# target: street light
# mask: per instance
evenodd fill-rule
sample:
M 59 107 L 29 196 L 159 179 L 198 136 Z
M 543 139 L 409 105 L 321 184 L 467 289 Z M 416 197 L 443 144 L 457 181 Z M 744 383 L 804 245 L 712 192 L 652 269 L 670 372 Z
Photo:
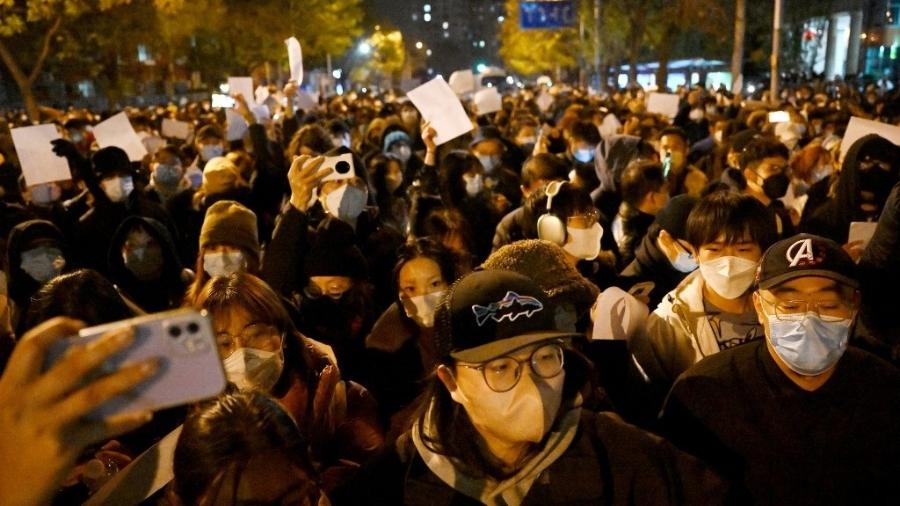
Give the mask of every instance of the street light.
M 423 47 L 423 43 L 421 41 L 417 41 L 415 45 L 416 49 L 417 49 L 421 50 Z
M 361 42 L 357 49 L 358 53 L 362 55 L 366 55 L 370 54 L 372 49 L 371 45 L 367 42 Z

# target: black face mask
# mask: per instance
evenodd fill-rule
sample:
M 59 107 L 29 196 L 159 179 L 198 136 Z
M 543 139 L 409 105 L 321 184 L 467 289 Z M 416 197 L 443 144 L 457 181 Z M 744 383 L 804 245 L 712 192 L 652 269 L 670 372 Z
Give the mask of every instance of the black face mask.
M 880 211 L 888 198 L 893 187 L 898 182 L 898 177 L 892 172 L 885 171 L 878 167 L 873 167 L 867 170 L 859 172 L 859 190 L 873 193 L 875 197 L 873 204 L 877 206 Z
M 776 174 L 768 177 L 763 180 L 762 188 L 764 193 L 769 199 L 774 200 L 784 197 L 790 184 L 790 180 L 787 175 L 783 174 Z

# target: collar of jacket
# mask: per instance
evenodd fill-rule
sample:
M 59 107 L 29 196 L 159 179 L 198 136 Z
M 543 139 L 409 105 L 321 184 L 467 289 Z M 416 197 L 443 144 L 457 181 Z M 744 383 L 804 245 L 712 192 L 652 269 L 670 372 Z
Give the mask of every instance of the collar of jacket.
M 716 353 L 720 351 L 718 343 L 703 304 L 703 292 L 704 282 L 700 270 L 698 269 L 691 273 L 671 292 L 664 297 L 659 309 L 664 309 L 664 305 L 668 304 L 670 313 L 680 322 L 695 352 L 695 363 L 702 358 Z

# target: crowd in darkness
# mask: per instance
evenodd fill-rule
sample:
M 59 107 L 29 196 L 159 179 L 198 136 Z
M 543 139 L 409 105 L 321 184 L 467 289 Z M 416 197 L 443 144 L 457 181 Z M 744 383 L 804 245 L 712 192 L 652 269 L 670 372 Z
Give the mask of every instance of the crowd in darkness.
M 116 494 L 107 504 L 408 504 L 412 505 L 681 504 L 900 504 L 900 296 L 900 149 L 888 135 L 900 122 L 900 94 L 873 86 L 816 82 L 784 89 L 776 106 L 718 89 L 678 88 L 680 105 L 674 118 L 647 111 L 646 91 L 636 87 L 597 94 L 560 84 L 531 86 L 504 93 L 500 111 L 480 114 L 469 95 L 461 98 L 473 130 L 439 145 L 435 129 L 400 90 L 325 96 L 305 110 L 294 105 L 299 87 L 270 85 L 264 103 L 236 94 L 233 113 L 249 125 L 242 137 L 231 141 L 225 111 L 206 102 L 124 109 L 149 154 L 137 163 L 119 146 L 98 147 L 91 127 L 120 111 L 42 110 L 61 132 L 51 149 L 68 164 L 72 179 L 28 185 L 9 130 L 31 123 L 16 112 L 0 118 L 0 410 L 0 505 L 79 504 L 97 495 Z M 50 368 L 44 365 L 51 348 L 88 327 L 181 308 L 202 311 L 211 324 L 228 387 L 215 398 L 163 410 L 98 419 L 89 413 L 165 373 L 155 360 L 116 368 L 102 365 L 130 346 L 135 334 L 128 327 L 72 349 Z M 146 487 L 146 471 L 127 472 L 141 455 L 159 455 L 158 486 Z M 162 136 L 164 119 L 189 123 L 186 139 Z M 852 116 L 876 121 L 860 136 L 845 136 Z

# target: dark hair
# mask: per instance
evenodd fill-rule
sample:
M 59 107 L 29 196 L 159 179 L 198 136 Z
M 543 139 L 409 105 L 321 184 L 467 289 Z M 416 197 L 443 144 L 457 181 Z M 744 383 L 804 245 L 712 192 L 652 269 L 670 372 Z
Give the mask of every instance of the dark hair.
M 548 153 L 542 153 L 530 157 L 523 163 L 521 178 L 521 185 L 528 188 L 534 181 L 542 180 L 549 181 L 568 178 L 568 165 L 563 159 Z
M 96 271 L 88 269 L 82 269 L 71 273 L 58 276 L 49 281 L 32 297 L 24 323 L 24 328 L 31 328 L 53 317 L 64 316 L 84 321 L 89 327 L 130 318 L 137 315 L 136 309 L 129 306 L 112 283 Z
M 214 485 L 221 487 L 222 478 L 234 470 L 234 490 L 231 494 L 236 495 L 242 474 L 253 459 L 277 453 L 283 456 L 314 480 L 316 476 L 310 459 L 308 445 L 294 421 L 275 400 L 257 391 L 229 393 L 203 405 L 186 419 L 175 449 L 173 463 L 174 478 L 173 483 L 176 494 L 184 504 L 197 504 Z
M 620 186 L 622 196 L 622 200 L 631 206 L 636 208 L 649 192 L 659 192 L 666 182 L 661 164 L 655 162 L 651 162 L 640 160 L 635 160 L 628 165 L 623 174 L 621 179 Z
M 719 235 L 724 234 L 726 242 L 732 243 L 741 240 L 748 231 L 751 239 L 764 251 L 777 240 L 777 229 L 773 213 L 754 197 L 733 192 L 717 191 L 706 196 L 695 206 L 688 217 L 686 238 L 691 245 L 698 249 L 704 244 L 715 241 Z
M 559 191 L 553 198 L 551 208 L 547 211 L 547 197 L 546 193 L 548 185 L 544 185 L 530 194 L 525 200 L 523 207 L 523 232 L 524 238 L 537 238 L 537 221 L 541 215 L 548 213 L 556 216 L 565 224 L 568 217 L 576 215 L 581 212 L 595 208 L 588 193 L 574 186 L 570 182 L 566 182 L 560 186 Z
M 689 144 L 689 140 L 686 131 L 679 127 L 671 126 L 666 128 L 665 128 L 660 132 L 658 137 L 660 140 L 665 136 L 677 136 L 681 138 L 686 145 Z
M 396 195 L 398 197 L 402 196 L 406 185 L 402 184 L 395 192 L 390 192 L 387 186 L 385 179 L 390 168 L 390 163 L 399 163 L 402 173 L 402 163 L 391 155 L 377 154 L 368 161 L 368 167 L 371 176 L 375 202 L 379 210 L 379 215 L 383 218 L 394 219 L 399 218 L 393 215 L 393 203 Z
M 316 124 L 311 124 L 303 127 L 295 133 L 289 143 L 286 155 L 286 160 L 291 160 L 293 156 L 299 155 L 302 147 L 306 147 L 318 154 L 323 154 L 334 148 L 333 143 L 329 134 L 325 129 Z
M 308 385 L 315 383 L 312 360 L 307 351 L 281 298 L 260 278 L 244 272 L 237 272 L 229 276 L 215 277 L 209 280 L 192 303 L 195 309 L 208 311 L 213 320 L 226 316 L 235 308 L 241 308 L 254 317 L 256 321 L 273 325 L 283 334 L 284 370 L 272 390 L 272 394 L 280 397 L 286 393 L 295 377 L 299 377 Z
M 398 250 L 398 260 L 394 267 L 392 277 L 395 289 L 399 290 L 399 277 L 402 267 L 411 260 L 424 257 L 433 260 L 439 267 L 443 280 L 450 286 L 459 276 L 461 271 L 458 258 L 441 243 L 432 237 L 424 237 L 413 239 L 401 246 Z
M 432 374 L 414 417 L 419 438 L 430 451 L 446 456 L 465 473 L 476 478 L 490 477 L 500 479 L 507 477 L 499 462 L 485 457 L 480 443 L 481 437 L 462 405 L 452 399 L 448 390 L 439 379 L 436 374 Z M 557 415 L 557 420 L 570 408 L 576 407 L 579 392 L 590 397 L 594 368 L 590 360 L 574 348 L 565 347 L 564 356 L 566 376 L 564 381 L 561 406 Z M 451 358 L 445 357 L 440 364 L 452 368 L 455 364 Z
M 596 145 L 600 143 L 601 139 L 598 128 L 593 123 L 585 121 L 580 121 L 573 123 L 570 129 L 570 138 L 573 140 L 583 141 L 593 145 Z
M 749 168 L 749 166 L 769 157 L 781 157 L 788 161 L 789 156 L 789 152 L 786 146 L 779 141 L 766 137 L 756 137 L 746 145 L 740 155 L 740 168 L 743 170 Z
M 466 197 L 465 184 L 463 178 L 463 174 L 474 168 L 480 167 L 480 163 L 476 157 L 467 151 L 459 150 L 455 150 L 450 152 L 441 160 L 439 169 L 440 187 L 441 196 L 449 207 L 457 208 L 461 204 Z

